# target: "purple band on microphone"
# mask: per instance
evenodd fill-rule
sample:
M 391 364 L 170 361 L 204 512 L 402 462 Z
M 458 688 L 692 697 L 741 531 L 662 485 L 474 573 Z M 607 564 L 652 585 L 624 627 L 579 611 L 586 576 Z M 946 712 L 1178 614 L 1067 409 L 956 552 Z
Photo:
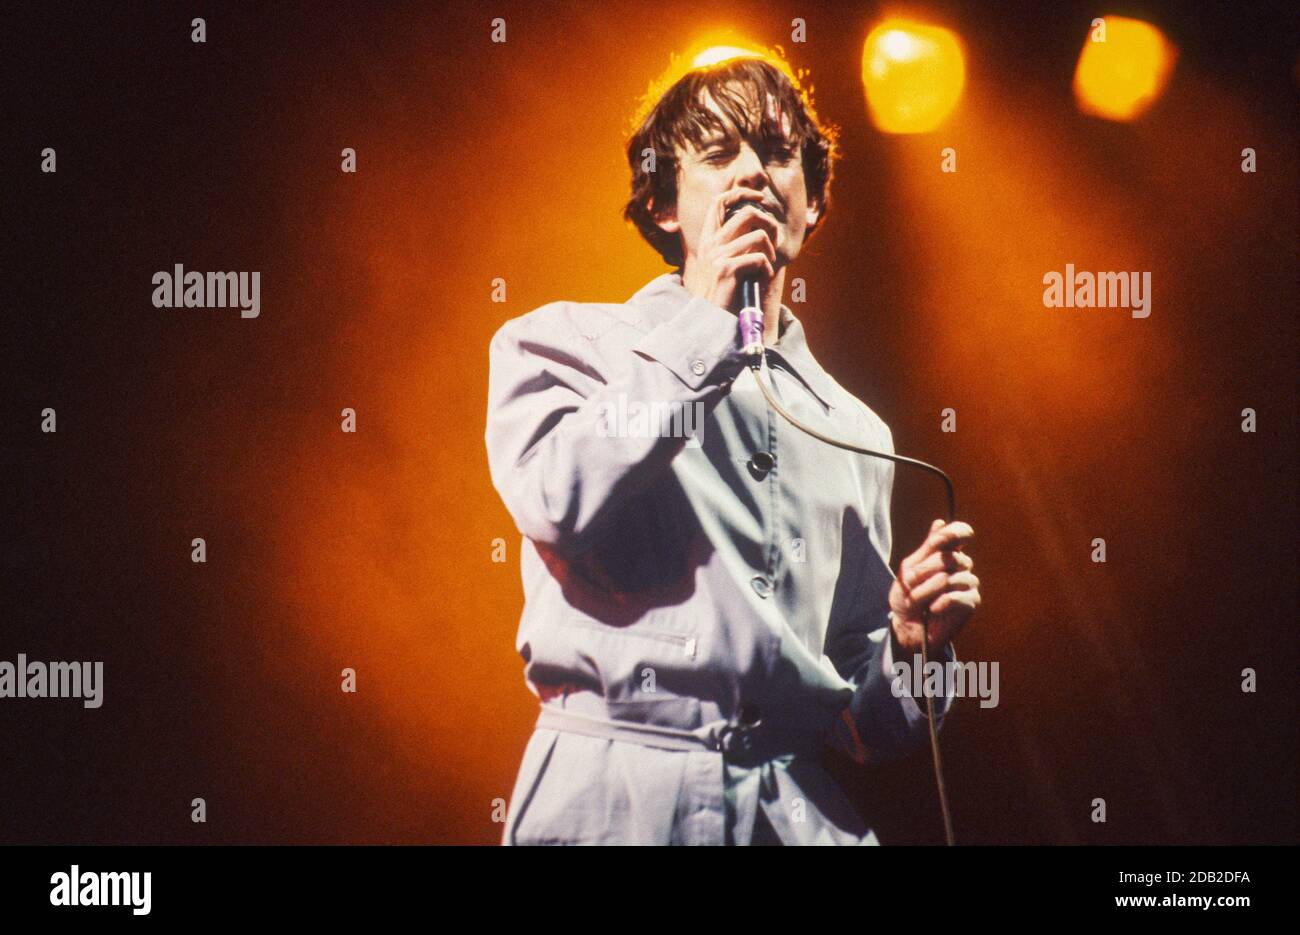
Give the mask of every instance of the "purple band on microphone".
M 762 345 L 763 321 L 763 315 L 760 309 L 753 307 L 746 307 L 739 312 L 739 329 L 742 347 L 747 350 L 755 348 L 761 349 Z

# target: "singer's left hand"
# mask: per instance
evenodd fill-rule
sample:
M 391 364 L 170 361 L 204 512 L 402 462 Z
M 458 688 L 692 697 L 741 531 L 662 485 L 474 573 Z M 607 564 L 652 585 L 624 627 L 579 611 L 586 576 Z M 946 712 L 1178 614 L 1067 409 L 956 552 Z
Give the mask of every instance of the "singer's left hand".
M 901 563 L 898 578 L 892 585 L 889 597 L 892 629 L 899 646 L 909 654 L 920 652 L 923 612 L 929 609 L 927 651 L 937 654 L 966 624 L 980 603 L 979 580 L 973 573 L 973 559 L 961 549 L 973 539 L 974 531 L 967 523 L 958 521 L 946 524 L 941 520 L 935 520 L 924 543 Z

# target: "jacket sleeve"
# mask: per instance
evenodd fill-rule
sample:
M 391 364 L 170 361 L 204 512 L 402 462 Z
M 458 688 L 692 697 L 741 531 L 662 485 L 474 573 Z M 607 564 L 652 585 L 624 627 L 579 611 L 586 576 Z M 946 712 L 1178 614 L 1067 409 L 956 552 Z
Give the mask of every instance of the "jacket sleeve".
M 876 762 L 899 758 L 925 745 L 928 732 L 923 696 L 914 698 L 910 693 L 913 681 L 922 682 L 921 673 L 913 674 L 910 670 L 920 659 L 899 660 L 891 627 L 887 626 L 868 634 L 873 647 L 865 665 L 853 680 L 854 694 L 846 710 L 846 723 L 853 724 L 840 748 L 857 759 Z M 944 719 L 954 700 L 954 684 L 945 678 L 946 696 L 934 700 L 936 729 L 941 731 Z M 940 658 L 930 658 L 931 663 L 943 663 L 945 673 L 957 659 L 950 643 Z M 905 661 L 907 668 L 900 671 L 895 668 L 895 661 Z
M 912 678 L 899 680 L 896 662 L 912 667 L 914 659 L 900 659 L 890 623 L 888 597 L 893 580 L 888 564 L 892 549 L 890 505 L 896 463 L 876 458 L 881 465 L 879 495 L 870 510 L 868 537 L 875 546 L 868 555 L 871 566 L 863 570 L 858 607 L 851 625 L 828 632 L 826 653 L 839 672 L 853 686 L 853 695 L 843 714 L 843 725 L 838 725 L 831 743 L 858 761 L 882 761 L 899 758 L 923 746 L 929 736 L 923 696 L 914 699 L 910 693 Z M 947 696 L 935 699 L 935 716 L 939 730 L 953 701 L 952 686 L 946 678 Z M 895 451 L 889 427 L 872 415 L 882 433 L 878 449 L 891 454 Z M 955 653 L 950 643 L 942 656 L 929 661 L 946 664 L 955 662 Z
M 688 439 L 659 431 L 657 423 L 644 432 L 619 432 L 614 415 L 638 403 L 657 413 L 700 404 L 690 412 L 702 414 L 715 406 L 744 365 L 734 315 L 702 298 L 693 298 L 673 317 L 639 337 L 629 353 L 607 361 L 575 324 L 572 303 L 554 303 L 503 324 L 491 341 L 486 443 L 492 481 L 522 534 L 563 554 L 576 555 L 589 546 L 605 521 L 664 471 Z

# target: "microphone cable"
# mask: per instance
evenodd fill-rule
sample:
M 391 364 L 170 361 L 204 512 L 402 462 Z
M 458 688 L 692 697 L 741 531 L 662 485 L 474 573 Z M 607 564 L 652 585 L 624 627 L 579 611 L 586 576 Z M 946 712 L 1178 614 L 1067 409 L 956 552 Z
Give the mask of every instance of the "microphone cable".
M 761 312 L 756 301 L 752 306 L 747 302 L 742 314 L 742 334 L 749 324 L 748 337 L 744 347 L 752 357 L 749 366 L 762 393 L 773 410 L 801 431 L 829 445 L 853 452 L 884 459 L 919 469 L 938 477 L 944 484 L 947 503 L 947 522 L 955 520 L 955 493 L 951 479 L 938 467 L 916 459 L 859 447 L 826 435 L 804 424 L 782 407 L 760 374 L 769 374 L 765 348 L 761 342 Z M 936 785 L 941 808 L 947 846 L 955 846 L 955 838 L 944 779 L 932 696 L 929 692 L 923 692 Z M 921 650 L 923 677 L 929 662 L 927 647 L 929 614 L 928 608 L 923 610 Z M 911 592 L 886 561 L 885 566 L 910 601 Z M 756 348 L 753 339 L 753 317 L 758 317 L 758 342 Z M 752 293 L 746 288 L 746 299 Z M 758 293 L 755 286 L 751 292 Z

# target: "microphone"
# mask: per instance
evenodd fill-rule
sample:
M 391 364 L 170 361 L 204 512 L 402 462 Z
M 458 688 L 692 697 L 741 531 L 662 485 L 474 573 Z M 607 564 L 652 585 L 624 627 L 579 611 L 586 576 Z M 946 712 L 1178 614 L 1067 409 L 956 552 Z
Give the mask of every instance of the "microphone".
M 762 356 L 763 348 L 762 338 L 764 327 L 761 299 L 761 285 L 759 277 L 751 273 L 742 274 L 739 282 L 742 307 L 739 313 L 739 329 L 743 352 L 754 357 Z M 746 206 L 757 203 L 751 200 L 744 200 L 734 203 L 725 210 L 724 223 Z M 766 210 L 764 206 L 757 205 L 761 209 Z

